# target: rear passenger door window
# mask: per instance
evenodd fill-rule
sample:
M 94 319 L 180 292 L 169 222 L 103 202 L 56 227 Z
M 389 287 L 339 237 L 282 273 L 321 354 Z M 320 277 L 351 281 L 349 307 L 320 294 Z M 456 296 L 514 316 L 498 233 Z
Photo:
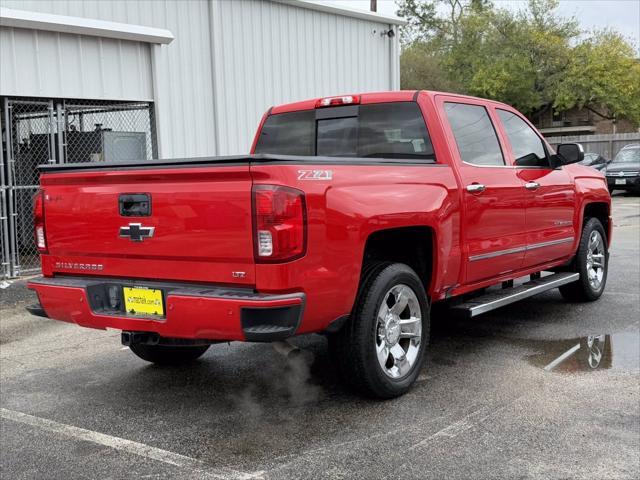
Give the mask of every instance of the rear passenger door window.
M 474 165 L 487 166 L 503 166 L 505 163 L 496 132 L 485 106 L 446 102 L 444 108 L 453 132 L 456 142 L 459 154 L 463 162 Z
M 501 109 L 496 109 L 503 126 L 511 147 L 514 157 L 515 165 L 520 166 L 532 166 L 549 167 L 549 164 L 543 142 L 535 132 L 524 120 L 514 113 Z

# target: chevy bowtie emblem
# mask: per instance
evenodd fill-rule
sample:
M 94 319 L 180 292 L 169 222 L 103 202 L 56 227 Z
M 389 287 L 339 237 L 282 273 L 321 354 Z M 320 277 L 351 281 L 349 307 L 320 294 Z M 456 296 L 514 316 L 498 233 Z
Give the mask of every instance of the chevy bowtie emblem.
M 155 227 L 146 227 L 139 223 L 131 223 L 127 226 L 120 227 L 119 236 L 123 238 L 128 238 L 132 241 L 137 242 L 142 242 L 146 238 L 150 238 L 154 236 Z

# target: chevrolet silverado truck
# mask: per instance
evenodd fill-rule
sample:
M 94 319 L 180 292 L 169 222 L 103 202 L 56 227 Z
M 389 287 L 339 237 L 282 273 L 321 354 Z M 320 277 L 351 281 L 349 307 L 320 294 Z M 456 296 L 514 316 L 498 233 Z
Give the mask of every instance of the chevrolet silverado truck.
M 419 374 L 428 344 L 431 304 L 449 302 L 448 315 L 474 316 L 555 287 L 569 301 L 594 301 L 605 289 L 612 224 L 606 178 L 596 170 L 578 164 L 584 157 L 579 144 L 562 144 L 554 151 L 525 117 L 506 104 L 467 96 L 421 91 L 402 91 L 323 98 L 273 107 L 264 115 L 248 156 L 50 165 L 41 167 L 40 190 L 35 199 L 35 239 L 41 255 L 42 276 L 28 283 L 40 300 L 31 313 L 92 328 L 121 330 L 123 343 L 145 361 L 171 365 L 197 359 L 214 343 L 231 341 L 270 342 L 310 333 L 325 333 L 339 372 L 348 384 L 371 397 L 390 398 L 406 392 Z

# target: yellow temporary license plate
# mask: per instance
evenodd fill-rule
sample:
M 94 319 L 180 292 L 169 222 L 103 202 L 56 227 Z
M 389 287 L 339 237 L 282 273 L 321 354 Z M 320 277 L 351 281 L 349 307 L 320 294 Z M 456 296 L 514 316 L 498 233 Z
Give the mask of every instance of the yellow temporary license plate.
M 162 294 L 162 290 L 140 287 L 123 287 L 123 293 L 126 312 L 133 315 L 143 315 L 164 316 L 164 311 Z

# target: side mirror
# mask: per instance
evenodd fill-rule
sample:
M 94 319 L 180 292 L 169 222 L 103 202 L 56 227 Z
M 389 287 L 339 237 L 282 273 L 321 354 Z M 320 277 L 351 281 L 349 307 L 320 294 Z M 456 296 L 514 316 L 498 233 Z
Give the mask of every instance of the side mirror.
M 558 161 L 559 165 L 566 165 L 581 162 L 584 158 L 584 151 L 582 145 L 578 143 L 565 143 L 558 146 L 556 150 L 556 154 Z

